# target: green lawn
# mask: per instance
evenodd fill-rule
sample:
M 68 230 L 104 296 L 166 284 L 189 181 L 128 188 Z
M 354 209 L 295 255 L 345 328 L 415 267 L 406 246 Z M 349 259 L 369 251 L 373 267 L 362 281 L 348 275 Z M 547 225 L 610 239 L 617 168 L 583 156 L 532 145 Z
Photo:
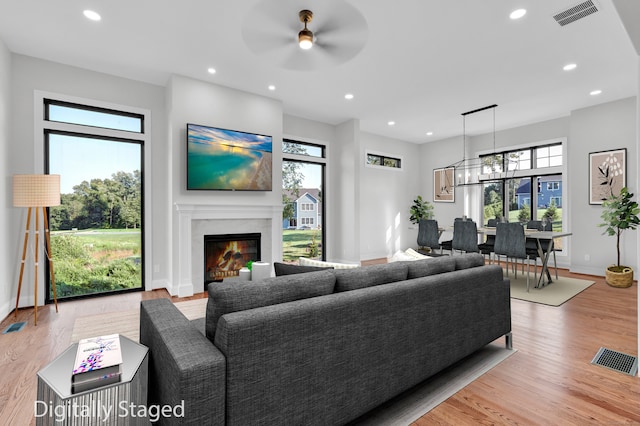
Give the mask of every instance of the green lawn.
M 139 229 L 104 230 L 100 229 L 75 231 L 55 231 L 51 233 L 52 255 L 58 298 L 133 288 L 138 288 L 142 286 L 141 275 L 141 234 Z
M 322 230 L 283 230 L 283 261 L 294 261 L 301 257 L 310 257 L 310 246 L 314 237 L 318 245 L 321 245 L 322 234 Z M 322 249 L 320 246 L 319 252 L 320 254 Z

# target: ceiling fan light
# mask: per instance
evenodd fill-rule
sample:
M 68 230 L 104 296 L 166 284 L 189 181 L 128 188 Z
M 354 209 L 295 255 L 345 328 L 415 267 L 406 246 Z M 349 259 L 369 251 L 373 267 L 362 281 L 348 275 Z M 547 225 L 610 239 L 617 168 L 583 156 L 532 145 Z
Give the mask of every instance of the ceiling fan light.
M 310 49 L 313 45 L 313 34 L 310 30 L 306 29 L 304 29 L 299 32 L 298 36 L 299 44 L 300 48 L 306 50 Z

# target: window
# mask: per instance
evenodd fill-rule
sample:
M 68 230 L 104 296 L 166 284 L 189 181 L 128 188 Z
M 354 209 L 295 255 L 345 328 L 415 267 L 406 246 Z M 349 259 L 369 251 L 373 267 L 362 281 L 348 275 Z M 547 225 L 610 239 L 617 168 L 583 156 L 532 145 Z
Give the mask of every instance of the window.
M 493 179 L 484 183 L 485 192 L 484 197 L 484 221 L 494 218 L 502 214 L 506 215 L 509 221 L 523 221 L 544 216 L 554 221 L 554 229 L 562 229 L 562 215 L 560 209 L 562 205 L 562 174 L 545 175 L 550 167 L 563 166 L 562 142 L 540 146 L 480 156 L 483 164 L 483 175 L 489 175 L 500 172 L 505 169 L 511 171 L 508 177 Z M 502 196 L 504 192 L 507 201 L 502 204 Z M 495 208 L 504 209 L 497 212 Z
M 284 139 L 282 144 L 283 158 L 282 184 L 283 192 L 283 261 L 294 261 L 301 257 L 308 257 L 325 259 L 325 253 L 326 235 L 324 223 L 324 213 L 326 208 L 325 191 L 326 147 L 322 145 L 294 140 Z M 308 202 L 312 199 L 303 199 L 296 203 L 305 192 L 318 202 Z
M 506 157 L 508 162 L 508 170 L 524 170 L 531 169 L 531 150 L 522 150 L 520 151 L 514 151 L 507 153 Z
M 97 108 L 89 106 L 66 102 L 62 102 L 49 99 L 45 99 L 45 120 L 64 123 L 81 125 L 140 133 L 144 133 L 144 117 L 139 114 L 130 113 L 102 108 Z
M 385 155 L 372 153 L 366 153 L 366 164 L 370 166 L 375 166 L 392 168 L 401 169 L 402 162 L 400 158 L 396 158 Z
M 46 172 L 61 175 L 61 205 L 49 209 L 51 237 L 51 254 L 55 265 L 54 269 L 58 300 L 117 292 L 142 290 L 144 265 L 143 185 L 144 114 L 134 113 L 47 99 L 43 99 L 44 109 L 42 124 L 44 135 Z M 47 283 L 47 302 L 53 299 L 51 283 Z
M 561 166 L 563 164 L 562 153 L 562 146 L 563 145 L 559 144 L 552 145 L 541 147 L 536 148 L 535 152 L 536 158 L 536 168 L 541 168 Z

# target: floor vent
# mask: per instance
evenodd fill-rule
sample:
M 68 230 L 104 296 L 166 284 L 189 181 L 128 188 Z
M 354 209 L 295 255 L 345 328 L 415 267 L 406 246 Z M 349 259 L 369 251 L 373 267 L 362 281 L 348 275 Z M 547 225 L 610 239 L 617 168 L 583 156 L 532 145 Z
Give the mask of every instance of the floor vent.
M 553 16 L 556 21 L 562 26 L 569 24 L 585 17 L 594 13 L 598 11 L 597 7 L 593 0 L 588 0 L 562 11 L 558 13 Z
M 22 330 L 26 324 L 26 322 L 17 322 L 19 323 L 14 323 L 8 326 L 2 333 L 3 334 L 18 332 Z
M 593 364 L 598 365 L 633 376 L 637 375 L 638 367 L 638 359 L 637 357 L 622 353 L 601 347 L 596 354 L 591 362 Z

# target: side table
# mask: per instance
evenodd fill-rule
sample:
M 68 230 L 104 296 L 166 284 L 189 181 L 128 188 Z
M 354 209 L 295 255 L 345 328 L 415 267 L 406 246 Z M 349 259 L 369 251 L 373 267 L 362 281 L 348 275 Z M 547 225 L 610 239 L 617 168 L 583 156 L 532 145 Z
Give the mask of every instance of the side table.
M 34 413 L 37 425 L 150 425 L 148 416 L 142 416 L 147 404 L 148 364 L 148 348 L 120 334 L 120 340 L 123 362 L 121 366 L 121 378 L 120 382 L 73 394 L 71 378 L 78 344 L 73 344 L 49 364 L 38 372 L 37 399 L 34 405 Z

